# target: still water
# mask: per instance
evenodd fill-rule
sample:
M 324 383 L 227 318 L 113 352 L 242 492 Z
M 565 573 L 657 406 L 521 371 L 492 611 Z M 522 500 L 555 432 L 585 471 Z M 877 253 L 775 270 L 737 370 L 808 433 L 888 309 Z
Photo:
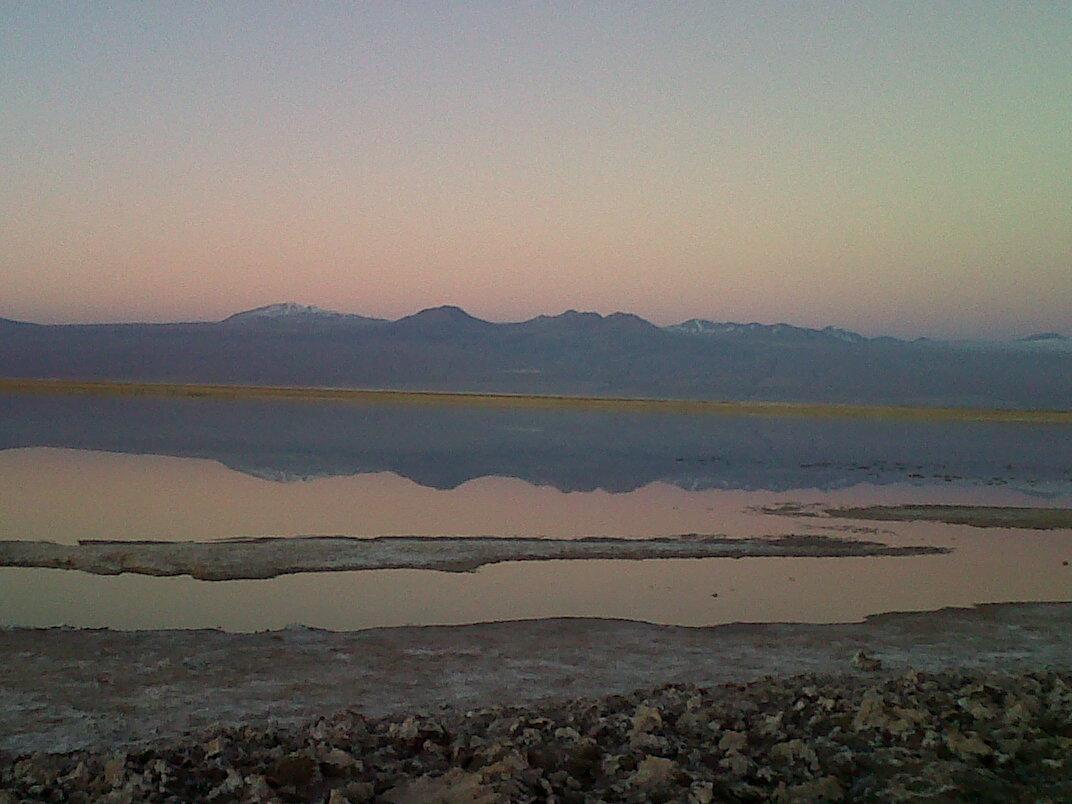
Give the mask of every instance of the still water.
M 757 507 L 787 502 L 842 504 L 923 503 L 1072 506 L 1072 427 L 943 423 L 415 406 L 0 395 L 0 538 L 75 542 L 81 539 L 203 540 L 239 536 L 349 535 L 644 536 L 705 533 L 739 536 L 816 533 L 900 544 L 933 544 L 954 547 L 950 555 L 873 558 L 511 562 L 462 573 L 402 570 L 291 575 L 269 580 L 212 582 L 128 575 L 105 577 L 60 570 L 0 568 L 0 624 L 128 628 L 197 627 L 255 630 L 295 624 L 340 629 L 555 616 L 601 616 L 693 625 L 740 621 L 852 621 L 874 613 L 999 601 L 1072 600 L 1072 532 L 984 529 L 928 523 L 876 523 L 782 517 L 756 512 Z

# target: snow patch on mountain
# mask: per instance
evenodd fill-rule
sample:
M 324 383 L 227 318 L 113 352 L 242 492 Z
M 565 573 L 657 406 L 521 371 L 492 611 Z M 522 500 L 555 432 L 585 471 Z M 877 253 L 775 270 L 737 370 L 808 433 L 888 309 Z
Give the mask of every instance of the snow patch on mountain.
M 307 318 L 323 319 L 328 318 L 343 318 L 344 314 L 318 307 L 290 302 L 267 305 L 235 314 L 223 320 L 231 322 Z
M 781 339 L 812 340 L 819 338 L 827 338 L 849 343 L 862 343 L 870 339 L 860 334 L 836 327 L 828 326 L 821 329 L 813 329 L 781 323 L 774 324 L 725 322 L 718 322 L 693 318 L 676 325 L 664 327 L 668 331 L 684 334 L 718 337 L 735 337 L 758 336 Z

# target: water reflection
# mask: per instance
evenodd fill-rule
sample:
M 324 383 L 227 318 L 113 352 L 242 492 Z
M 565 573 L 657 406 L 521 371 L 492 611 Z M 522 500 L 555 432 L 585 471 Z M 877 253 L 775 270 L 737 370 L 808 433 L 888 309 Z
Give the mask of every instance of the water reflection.
M 883 484 L 1012 486 L 1039 498 L 1067 495 L 1072 488 L 1072 427 L 981 423 L 934 423 L 864 420 L 546 410 L 255 400 L 218 400 L 0 395 L 0 450 L 21 447 L 58 447 L 211 459 L 247 475 L 281 481 L 390 471 L 431 489 L 452 489 L 479 477 L 507 477 L 566 491 L 630 492 L 657 481 L 690 490 L 727 489 L 783 491 L 797 488 L 838 489 L 861 483 Z
M 254 630 L 296 623 L 337 629 L 555 616 L 602 616 L 694 625 L 739 621 L 835 621 L 891 610 L 919 610 L 1000 600 L 1072 600 L 1072 533 L 986 530 L 929 523 L 848 523 L 756 514 L 753 507 L 789 502 L 847 505 L 921 503 L 1072 506 L 1072 427 L 806 419 L 283 402 L 0 396 L 0 538 L 71 542 L 86 538 L 196 540 L 245 535 L 346 535 L 653 536 L 696 532 L 746 536 L 820 532 L 897 544 L 936 544 L 955 548 L 950 555 L 903 558 L 780 559 L 533 562 L 498 564 L 468 574 L 404 571 L 321 573 L 261 581 L 201 582 L 188 578 L 106 577 L 55 570 L 0 569 L 0 624 L 134 628 L 201 627 Z
M 146 628 L 218 627 L 234 631 L 253 631 L 296 624 L 341 630 L 411 624 L 444 624 L 561 616 L 597 616 L 696 626 L 732 622 L 828 622 L 857 620 L 879 612 L 925 610 L 987 602 L 1072 600 L 1072 571 L 1060 563 L 1072 555 L 1068 533 L 1027 534 L 1003 531 L 968 532 L 955 526 L 929 527 L 923 532 L 908 527 L 904 539 L 938 539 L 958 548 L 950 555 L 900 558 L 655 560 L 651 561 L 567 561 L 504 563 L 466 574 L 402 570 L 282 576 L 268 581 L 200 582 L 188 578 L 106 577 L 56 570 L 0 570 L 0 623 L 28 626 L 72 625 L 81 627 Z
M 83 539 L 201 540 L 239 536 L 345 535 L 358 536 L 392 535 L 609 536 L 640 537 L 701 533 L 747 536 L 799 532 L 814 521 L 757 514 L 751 508 L 790 501 L 842 505 L 917 503 L 1031 505 L 1032 497 L 1008 486 L 984 486 L 961 482 L 924 486 L 863 484 L 831 491 L 798 489 L 791 492 L 727 490 L 690 491 L 660 481 L 626 494 L 600 491 L 566 493 L 513 478 L 484 477 L 450 490 L 431 489 L 390 473 L 323 478 L 303 483 L 279 483 L 235 472 L 209 460 L 43 448 L 0 451 L 0 538 L 43 540 L 70 543 Z M 861 523 L 866 528 L 889 530 L 886 523 Z M 1072 503 L 1072 497 L 1061 497 L 1057 503 Z

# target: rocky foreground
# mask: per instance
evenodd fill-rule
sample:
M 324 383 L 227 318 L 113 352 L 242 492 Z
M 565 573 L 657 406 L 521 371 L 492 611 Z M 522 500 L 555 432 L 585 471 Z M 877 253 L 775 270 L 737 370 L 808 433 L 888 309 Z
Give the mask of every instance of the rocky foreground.
M 219 729 L 126 753 L 0 755 L 0 801 L 308 801 L 329 802 L 660 801 L 819 800 L 1072 801 L 1072 673 L 1048 672 L 1017 674 L 912 671 L 896 676 L 801 676 L 710 688 L 676 685 L 595 699 L 372 719 L 350 711 L 284 730 L 252 726 Z M 871 670 L 864 656 L 857 667 Z

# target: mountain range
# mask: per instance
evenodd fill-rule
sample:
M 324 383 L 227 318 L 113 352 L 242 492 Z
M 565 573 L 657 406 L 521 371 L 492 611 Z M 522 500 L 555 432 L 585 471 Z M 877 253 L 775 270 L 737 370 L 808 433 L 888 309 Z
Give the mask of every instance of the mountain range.
M 867 336 L 834 327 L 813 329 L 783 324 L 731 323 L 694 319 L 663 328 L 629 313 L 601 314 L 575 311 L 506 323 L 484 321 L 455 306 L 435 307 L 395 320 L 342 313 L 288 302 L 241 312 L 217 322 L 46 325 L 0 319 L 0 376 L 381 388 L 518 393 L 1032 408 L 1072 408 L 1072 339 L 1057 333 L 1042 333 L 1011 341 L 947 341 Z

